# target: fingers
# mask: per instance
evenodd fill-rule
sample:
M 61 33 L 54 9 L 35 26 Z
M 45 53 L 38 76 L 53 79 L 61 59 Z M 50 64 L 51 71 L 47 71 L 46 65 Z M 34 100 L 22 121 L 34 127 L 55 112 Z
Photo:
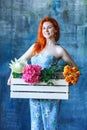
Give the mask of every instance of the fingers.
M 11 79 L 12 78 L 8 79 L 7 84 L 7 85 L 11 85 Z

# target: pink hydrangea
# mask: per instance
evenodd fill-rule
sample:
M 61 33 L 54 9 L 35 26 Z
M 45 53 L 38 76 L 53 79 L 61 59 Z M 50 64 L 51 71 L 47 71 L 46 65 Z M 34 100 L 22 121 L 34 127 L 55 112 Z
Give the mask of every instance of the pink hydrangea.
M 25 66 L 24 69 L 22 77 L 24 81 L 32 85 L 33 84 L 39 83 L 40 81 L 40 76 L 42 68 L 41 66 L 37 65 L 30 65 L 32 64 Z

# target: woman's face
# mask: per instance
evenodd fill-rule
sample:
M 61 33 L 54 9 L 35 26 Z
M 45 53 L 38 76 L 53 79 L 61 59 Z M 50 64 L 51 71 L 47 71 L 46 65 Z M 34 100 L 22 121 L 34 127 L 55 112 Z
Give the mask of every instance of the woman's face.
M 42 28 L 42 32 L 43 36 L 47 39 L 51 39 L 55 38 L 55 33 L 56 31 L 54 25 L 50 22 L 44 22 Z

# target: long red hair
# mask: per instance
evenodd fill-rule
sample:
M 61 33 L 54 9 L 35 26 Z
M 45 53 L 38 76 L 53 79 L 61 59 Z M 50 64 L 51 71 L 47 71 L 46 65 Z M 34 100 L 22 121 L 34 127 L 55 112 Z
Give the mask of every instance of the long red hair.
M 46 18 L 43 18 L 40 22 L 38 30 L 38 37 L 37 41 L 34 46 L 33 53 L 34 56 L 37 52 L 38 53 L 43 50 L 46 44 L 46 40 L 43 35 L 42 32 L 43 23 L 46 22 L 51 22 L 54 26 L 56 30 L 55 41 L 57 42 L 59 39 L 60 35 L 60 31 L 59 26 L 57 22 L 54 18 L 48 17 L 44 17 Z

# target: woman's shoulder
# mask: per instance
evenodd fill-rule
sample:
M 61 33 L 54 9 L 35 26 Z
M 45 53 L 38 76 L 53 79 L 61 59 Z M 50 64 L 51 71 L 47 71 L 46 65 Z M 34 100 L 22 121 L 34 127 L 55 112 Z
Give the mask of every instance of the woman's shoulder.
M 30 46 L 28 49 L 28 51 L 31 50 L 32 51 L 35 45 L 35 43 L 34 43 L 31 45 Z
M 59 44 L 57 44 L 56 46 L 56 50 L 57 49 L 62 51 L 64 48 Z
M 65 52 L 65 49 L 60 45 L 56 45 L 56 51 L 55 51 L 59 57 L 60 56 Z
M 29 47 L 32 48 L 35 46 L 35 43 L 34 43 Z

